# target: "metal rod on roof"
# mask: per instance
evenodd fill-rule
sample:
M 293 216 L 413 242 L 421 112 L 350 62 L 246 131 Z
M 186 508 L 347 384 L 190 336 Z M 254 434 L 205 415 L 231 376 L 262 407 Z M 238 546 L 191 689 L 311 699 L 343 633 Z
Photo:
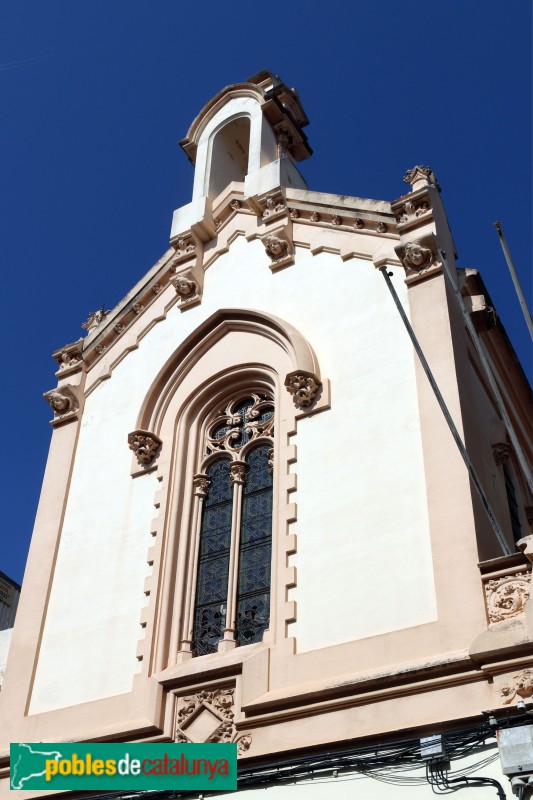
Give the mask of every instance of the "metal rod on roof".
M 518 298 L 531 338 L 533 339 L 533 322 L 521 286 L 518 276 L 515 269 L 505 237 L 503 233 L 501 222 L 497 221 L 492 224 L 497 231 L 504 254 L 511 276 Z
M 530 491 L 533 493 L 533 478 L 527 461 L 502 398 L 493 373 L 469 314 L 464 305 L 462 296 L 454 276 L 448 264 L 445 252 L 439 248 L 438 252 L 442 263 L 444 273 L 458 302 L 466 328 L 470 335 L 473 344 L 485 372 L 485 376 L 490 386 L 492 393 L 508 435 Z
M 400 300 L 390 279 L 387 266 L 385 265 L 379 268 L 384 278 L 410 338 L 439 405 L 467 469 L 473 485 L 486 512 L 497 539 L 505 555 L 511 555 L 511 550 L 481 484 L 473 464 L 456 427 L 416 336 Z

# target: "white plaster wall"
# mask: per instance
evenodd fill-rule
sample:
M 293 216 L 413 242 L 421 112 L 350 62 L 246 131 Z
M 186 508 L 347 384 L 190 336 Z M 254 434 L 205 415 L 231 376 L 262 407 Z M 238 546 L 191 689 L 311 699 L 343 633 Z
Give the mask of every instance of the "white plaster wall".
M 306 336 L 319 357 L 323 376 L 331 379 L 332 409 L 298 423 L 298 535 L 298 620 L 295 630 L 300 651 L 427 622 L 436 616 L 413 361 L 410 345 L 382 278 L 370 262 L 354 259 L 343 263 L 336 255 L 298 250 L 295 265 L 273 274 L 268 266 L 262 244 L 237 237 L 230 250 L 207 270 L 202 305 L 181 314 L 175 306 L 167 315 L 87 398 L 31 705 L 34 713 L 129 691 L 136 666 L 135 654 L 156 479 L 152 474 L 130 478 L 131 455 L 126 443 L 127 433 L 135 427 L 138 410 L 154 377 L 182 340 L 218 308 L 249 308 L 268 311 L 294 325 Z M 405 300 L 406 290 L 400 272 L 395 286 Z

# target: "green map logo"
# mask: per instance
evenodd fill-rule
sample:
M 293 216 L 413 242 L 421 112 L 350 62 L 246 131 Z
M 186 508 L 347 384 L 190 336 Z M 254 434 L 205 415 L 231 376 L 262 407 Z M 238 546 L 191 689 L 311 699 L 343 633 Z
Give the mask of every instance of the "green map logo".
M 217 744 L 108 744 L 18 743 L 11 745 L 11 776 L 10 787 L 15 790 L 42 789 L 56 791 L 75 789 L 82 791 L 96 789 L 106 790 L 115 789 L 138 790 L 142 789 L 207 790 L 237 790 L 237 743 Z

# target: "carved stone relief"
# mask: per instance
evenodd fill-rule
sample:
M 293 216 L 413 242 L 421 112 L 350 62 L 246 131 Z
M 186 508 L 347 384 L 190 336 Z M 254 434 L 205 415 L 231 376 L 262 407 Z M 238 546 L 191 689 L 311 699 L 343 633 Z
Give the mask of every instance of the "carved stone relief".
M 331 224 L 335 226 L 336 226 L 340 225 L 342 221 L 340 216 L 336 215 L 333 215 L 331 219 Z
M 500 687 L 499 691 L 503 699 L 503 704 L 510 704 L 517 695 L 524 699 L 532 698 L 533 692 L 533 669 L 526 669 L 511 677 L 509 682 Z
M 356 218 L 354 221 L 354 226 L 356 229 L 360 229 L 364 228 L 365 223 L 364 223 L 363 219 L 359 218 Z
M 277 214 L 286 210 L 286 206 L 282 195 L 270 195 L 262 202 L 265 208 L 262 215 L 263 219 L 265 220 Z
M 178 276 L 171 279 L 171 282 L 180 298 L 183 299 L 187 299 L 196 294 L 197 286 L 195 282 L 182 276 Z
M 404 182 L 410 184 L 414 190 L 420 186 L 428 186 L 426 185 L 434 186 L 438 188 L 438 184 L 435 176 L 431 168 L 428 166 L 417 165 L 411 169 L 409 169 L 403 179 Z
M 69 386 L 62 386 L 58 388 L 48 391 L 43 395 L 54 412 L 54 421 L 60 421 L 68 419 L 70 417 L 74 419 L 79 408 L 79 403 L 76 396 Z
M 384 233 L 388 230 L 388 226 L 383 222 L 380 222 L 377 227 L 377 232 L 380 233 Z
M 277 262 L 288 256 L 290 252 L 289 242 L 277 236 L 271 235 L 267 235 L 262 240 L 263 244 L 268 255 L 272 261 Z
M 509 444 L 505 443 L 497 443 L 492 445 L 492 449 L 493 455 L 495 462 L 498 466 L 502 464 L 509 459 L 511 452 L 511 448 Z
M 132 308 L 133 312 L 137 315 L 144 309 L 144 305 L 140 303 L 137 303 L 132 306 Z
M 128 446 L 135 454 L 139 463 L 143 465 L 148 465 L 153 462 L 160 449 L 162 442 L 156 435 L 150 432 L 141 430 L 136 430 L 128 435 Z
M 244 484 L 245 476 L 247 465 L 243 462 L 233 462 L 230 466 L 230 477 L 232 484 Z
M 248 733 L 238 733 L 234 720 L 234 688 L 219 688 L 211 691 L 201 691 L 194 694 L 178 698 L 177 703 L 176 725 L 175 738 L 177 742 L 190 743 L 237 743 L 238 754 L 242 754 L 250 748 L 252 741 L 252 736 Z
M 285 380 L 285 384 L 287 391 L 291 394 L 296 405 L 301 408 L 305 408 L 310 406 L 315 398 L 321 383 L 317 376 L 307 373 L 290 373 Z
M 413 221 L 431 212 L 431 206 L 427 200 L 423 200 L 417 203 L 413 202 L 409 200 L 403 204 L 403 205 L 396 209 L 397 219 L 397 224 L 405 224 Z
M 180 310 L 184 310 L 189 307 L 195 305 L 201 301 L 201 291 L 198 282 L 192 278 L 193 274 L 191 270 L 171 278 L 169 282 L 173 285 L 180 300 Z
M 172 272 L 176 272 L 179 267 L 179 264 L 183 261 L 191 258 L 196 255 L 196 244 L 192 236 L 192 233 L 188 233 L 179 237 L 173 246 L 176 251 L 170 267 Z
M 313 212 L 310 217 L 310 220 L 313 222 L 319 222 L 321 218 L 319 213 L 317 212 Z
M 396 252 L 400 258 L 408 276 L 418 276 L 426 272 L 437 263 L 436 262 L 432 249 L 428 246 L 430 237 L 423 237 L 419 239 L 395 247 Z
M 531 575 L 527 572 L 522 572 L 488 581 L 485 585 L 486 603 L 490 623 L 495 623 L 518 615 L 523 612 L 525 604 L 530 596 L 530 585 Z
M 230 203 L 230 207 L 231 209 L 236 211 L 240 209 L 242 204 L 241 203 L 238 199 L 233 199 Z
M 82 323 L 81 327 L 86 330 L 90 333 L 101 324 L 101 323 L 110 312 L 102 307 L 100 310 L 94 312 L 90 312 L 88 318 L 86 322 Z
M 291 130 L 288 124 L 283 122 L 275 127 L 275 131 L 278 149 L 278 157 L 281 158 L 284 154 L 289 153 L 294 141 L 294 138 Z
M 82 366 L 83 362 L 82 345 L 83 339 L 80 339 L 78 342 L 68 345 L 54 353 L 53 356 L 58 365 L 58 370 L 62 372 L 69 370 L 73 370 Z

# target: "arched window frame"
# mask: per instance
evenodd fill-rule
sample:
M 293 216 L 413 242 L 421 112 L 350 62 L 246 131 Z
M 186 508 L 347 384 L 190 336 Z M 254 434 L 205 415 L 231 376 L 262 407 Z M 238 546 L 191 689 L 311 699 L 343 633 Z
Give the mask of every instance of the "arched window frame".
M 274 438 L 275 457 L 273 499 L 271 624 L 260 648 L 285 641 L 292 648 L 289 625 L 295 620 L 295 602 L 288 599 L 289 588 L 295 585 L 295 568 L 288 566 L 289 555 L 295 552 L 296 538 L 293 526 L 296 520 L 296 507 L 294 503 L 296 448 L 292 437 L 297 431 L 297 421 L 330 408 L 329 380 L 321 378 L 318 361 L 308 341 L 290 324 L 268 313 L 243 309 L 220 309 L 203 322 L 176 348 L 149 387 L 135 424 L 136 431 L 157 444 L 156 455 L 150 463 L 140 463 L 132 443 L 131 475 L 137 480 L 147 473 L 155 473 L 159 487 L 154 497 L 155 513 L 149 533 L 147 556 L 148 572 L 144 589 L 146 600 L 140 618 L 141 631 L 137 651 L 140 667 L 137 683 L 154 674 L 162 681 L 169 679 L 192 654 L 186 635 L 187 604 L 191 597 L 191 582 L 195 567 L 191 533 L 194 506 L 190 482 L 198 467 L 199 444 L 203 434 L 202 421 L 232 393 L 271 392 L 274 398 L 278 422 Z M 234 336 L 245 337 L 235 345 Z M 218 346 L 224 345 L 222 360 Z M 243 648 L 236 648 L 237 656 Z

